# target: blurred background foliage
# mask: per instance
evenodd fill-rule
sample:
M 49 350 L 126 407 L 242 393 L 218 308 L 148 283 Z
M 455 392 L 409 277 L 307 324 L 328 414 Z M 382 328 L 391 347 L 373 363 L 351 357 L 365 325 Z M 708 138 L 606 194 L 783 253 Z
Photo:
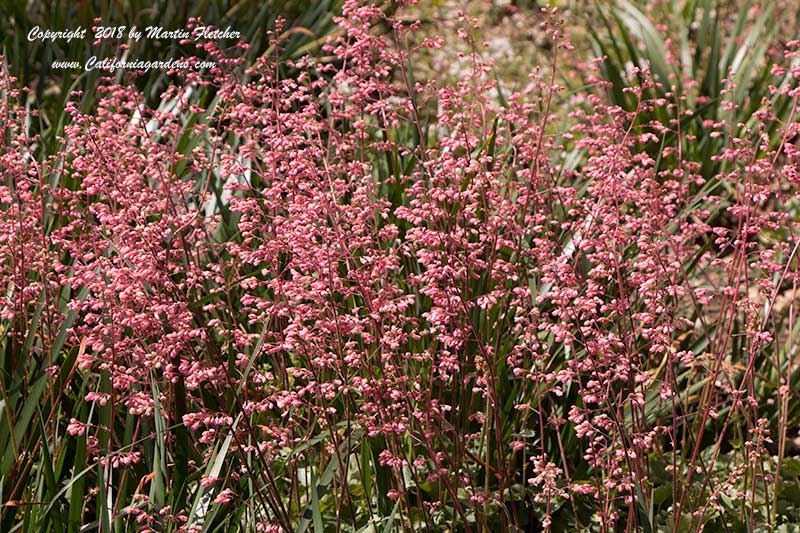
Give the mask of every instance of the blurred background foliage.
M 270 47 L 268 32 L 274 29 L 277 18 L 284 19 L 285 38 L 282 49 L 283 58 L 297 57 L 318 48 L 335 26 L 332 20 L 342 0 L 196 0 L 61 0 L 48 1 L 0 0 L 0 50 L 10 74 L 19 79 L 19 86 L 30 88 L 27 105 L 40 111 L 40 122 L 33 130 L 45 133 L 63 123 L 63 110 L 70 91 L 83 91 L 80 109 L 87 112 L 95 103 L 95 88 L 103 72 L 96 70 L 85 72 L 81 69 L 52 69 L 53 61 L 74 61 L 83 65 L 89 57 L 121 57 L 124 52 L 128 59 L 145 61 L 178 59 L 197 54 L 197 49 L 192 45 L 182 45 L 176 39 L 149 39 L 144 36 L 138 41 L 128 41 L 128 32 L 133 25 L 141 32 L 148 27 L 161 27 L 166 31 L 185 29 L 191 18 L 199 18 L 204 24 L 240 32 L 249 49 L 244 54 L 245 64 L 250 64 Z M 161 93 L 172 81 L 166 72 L 154 69 L 136 77 L 135 82 L 145 96 L 148 105 L 157 107 Z M 29 30 L 38 26 L 40 30 L 65 31 L 86 28 L 85 39 L 28 41 Z M 92 26 L 125 26 L 123 39 L 104 39 L 95 44 Z M 236 44 L 234 40 L 221 41 L 225 47 Z M 124 44 L 129 46 L 127 53 L 120 47 Z

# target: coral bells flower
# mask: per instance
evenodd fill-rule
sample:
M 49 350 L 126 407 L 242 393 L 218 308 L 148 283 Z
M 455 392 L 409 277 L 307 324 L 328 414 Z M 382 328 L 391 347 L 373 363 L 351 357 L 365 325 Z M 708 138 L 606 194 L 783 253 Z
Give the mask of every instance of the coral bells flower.
M 541 457 L 533 457 L 530 459 L 534 466 L 534 472 L 536 475 L 528 480 L 529 484 L 538 488 L 540 492 L 534 496 L 537 502 L 557 496 L 563 496 L 567 493 L 557 485 L 557 481 L 560 477 L 562 472 L 555 464 Z
M 225 504 L 230 503 L 234 499 L 236 495 L 231 489 L 225 489 L 212 501 L 216 504 Z
M 321 54 L 284 59 L 285 37 L 304 32 L 277 30 L 269 36 L 270 51 L 245 65 L 239 48 L 229 52 L 212 40 L 198 45 L 218 63 L 211 72 L 170 73 L 158 109 L 132 84 L 102 79 L 91 111 L 80 94 L 68 95 L 62 137 L 31 136 L 33 120 L 8 74 L 0 71 L 0 113 L 5 141 L 0 152 L 0 334 L 13 393 L 53 399 L 42 415 L 68 404 L 75 418 L 43 420 L 58 446 L 77 459 L 98 491 L 90 515 L 125 510 L 143 531 L 213 527 L 209 505 L 247 504 L 247 525 L 259 531 L 294 531 L 313 502 L 347 527 L 365 528 L 374 512 L 395 514 L 405 527 L 424 519 L 428 528 L 447 522 L 454 529 L 520 528 L 531 513 L 547 528 L 557 516 L 583 520 L 589 505 L 603 531 L 639 524 L 641 507 L 669 514 L 670 523 L 711 524 L 729 493 L 773 500 L 769 485 L 789 414 L 798 256 L 796 208 L 800 197 L 800 123 L 782 111 L 796 109 L 794 42 L 768 82 L 773 99 L 745 101 L 739 77 L 665 87 L 684 73 L 674 41 L 664 41 L 665 65 L 629 64 L 624 88 L 603 81 L 602 59 L 577 68 L 585 78 L 563 87 L 573 55 L 562 25 L 550 9 L 538 14 L 536 34 L 553 57 L 512 92 L 496 79 L 493 60 L 484 58 L 473 18 L 456 14 L 458 45 L 425 34 L 402 1 L 388 11 L 367 1 L 344 1 Z M 430 53 L 460 66 L 454 82 L 411 68 Z M 9 473 L 23 476 L 31 457 L 8 457 Z M 672 486 L 668 504 L 653 500 L 657 484 Z M 182 498 L 200 502 L 190 512 L 165 506 Z M 7 402 L 6 409 L 26 411 L 25 401 Z M 699 94 L 719 84 L 720 94 Z
M 67 425 L 67 431 L 71 434 L 69 435 L 78 436 L 83 435 L 86 429 L 87 425 L 71 417 L 68 427 Z

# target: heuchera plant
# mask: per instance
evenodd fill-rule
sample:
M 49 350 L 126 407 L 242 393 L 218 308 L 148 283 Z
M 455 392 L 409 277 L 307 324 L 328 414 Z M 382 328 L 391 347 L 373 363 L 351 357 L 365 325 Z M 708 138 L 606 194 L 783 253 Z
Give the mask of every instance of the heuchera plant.
M 219 65 L 207 75 L 176 73 L 159 109 L 148 108 L 136 87 L 105 79 L 96 111 L 81 111 L 70 98 L 57 152 L 39 159 L 40 138 L 28 134 L 31 118 L 12 77 L 1 74 L 0 280 L 4 382 L 42 394 L 40 438 L 49 454 L 74 462 L 72 486 L 95 486 L 91 498 L 80 493 L 75 520 L 149 531 L 206 531 L 213 524 L 262 531 L 380 528 L 410 530 L 715 530 L 738 520 L 752 528 L 789 521 L 786 435 L 794 407 L 798 180 L 795 42 L 788 42 L 782 64 L 772 67 L 774 86 L 749 127 L 733 122 L 732 81 L 722 91 L 720 117 L 701 125 L 722 146 L 713 156 L 720 174 L 705 177 L 685 149 L 696 140 L 680 131 L 694 113 L 684 96 L 653 80 L 646 68 L 634 67 L 625 90 L 637 103 L 631 110 L 610 104 L 598 59 L 582 66 L 582 89 L 570 92 L 558 80 L 570 69 L 572 49 L 554 12 L 543 12 L 543 30 L 552 44 L 553 68 L 532 73 L 526 88 L 497 102 L 492 62 L 482 59 L 473 21 L 462 17 L 470 67 L 455 84 L 414 79 L 412 64 L 421 50 L 442 45 L 400 15 L 360 1 L 347 1 L 337 22 L 341 30 L 323 49 L 329 57 L 280 62 L 267 53 L 249 67 L 211 43 L 202 44 Z M 57 506 L 67 491 L 36 495 L 23 481 L 33 462 L 48 460 L 20 452 L 2 458 L 2 501 L 45 500 Z M 773 114 L 772 105 L 789 99 L 792 111 L 786 121 Z M 666 123 L 650 118 L 657 109 L 670 118 Z M 6 418 L 23 406 L 6 402 Z

